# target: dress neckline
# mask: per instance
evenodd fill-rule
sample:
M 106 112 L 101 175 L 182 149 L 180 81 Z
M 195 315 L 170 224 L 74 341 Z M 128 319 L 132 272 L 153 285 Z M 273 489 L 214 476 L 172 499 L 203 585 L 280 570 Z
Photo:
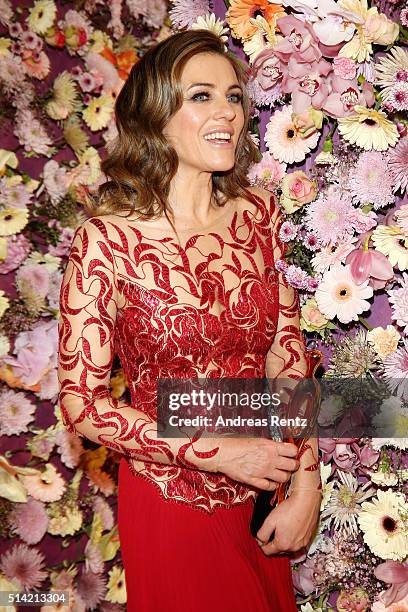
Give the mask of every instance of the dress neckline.
M 198 236 L 207 233 L 210 229 L 219 225 L 220 221 L 222 221 L 232 209 L 231 222 L 237 210 L 237 203 L 235 199 L 235 203 L 222 213 L 216 220 L 205 226 L 198 226 L 181 229 L 177 229 L 177 234 L 182 234 L 191 233 L 192 236 Z M 259 199 L 266 206 L 264 199 L 250 192 L 247 188 L 243 187 L 243 189 L 246 195 L 252 203 L 259 207 Z M 162 233 L 171 228 L 155 227 L 150 227 L 144 224 L 143 228 L 147 228 L 149 231 L 160 232 Z M 130 224 L 138 221 L 136 220 L 130 220 Z M 122 218 L 128 221 L 126 217 L 119 215 Z M 229 225 L 223 229 L 228 229 Z M 141 230 L 140 226 L 138 229 Z

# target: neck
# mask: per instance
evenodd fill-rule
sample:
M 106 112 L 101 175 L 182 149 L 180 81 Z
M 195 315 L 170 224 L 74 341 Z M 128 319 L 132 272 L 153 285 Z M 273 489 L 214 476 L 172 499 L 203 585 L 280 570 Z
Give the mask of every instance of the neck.
M 174 219 L 176 223 L 179 221 L 188 225 L 207 225 L 212 219 L 214 212 L 214 207 L 212 189 L 212 172 L 184 171 L 179 170 L 171 182 L 169 194 L 169 202 L 174 214 Z

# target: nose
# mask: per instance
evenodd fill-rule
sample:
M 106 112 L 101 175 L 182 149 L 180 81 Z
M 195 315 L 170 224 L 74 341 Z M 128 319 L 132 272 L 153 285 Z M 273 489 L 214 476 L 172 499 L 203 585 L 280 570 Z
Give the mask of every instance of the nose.
M 233 106 L 229 101 L 222 97 L 217 103 L 214 112 L 214 118 L 218 119 L 224 117 L 230 121 L 234 119 L 236 115 L 236 112 Z

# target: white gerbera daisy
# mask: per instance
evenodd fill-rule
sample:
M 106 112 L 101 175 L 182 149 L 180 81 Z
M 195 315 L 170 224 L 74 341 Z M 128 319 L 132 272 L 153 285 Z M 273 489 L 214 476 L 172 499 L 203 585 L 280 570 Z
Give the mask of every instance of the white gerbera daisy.
M 43 34 L 53 25 L 57 12 L 57 8 L 54 0 L 37 0 L 32 8 L 29 9 L 28 24 L 30 30 L 38 34 Z
M 405 499 L 403 495 L 389 490 L 385 491 L 379 489 L 377 493 L 377 497 L 363 503 L 358 518 L 359 525 L 364 533 L 364 540 L 374 554 L 383 559 L 404 560 L 408 553 L 408 529 L 406 507 Z
M 320 133 L 316 131 L 306 138 L 302 138 L 301 134 L 294 124 L 292 118 L 293 109 L 291 105 L 287 105 L 281 110 L 275 110 L 267 125 L 264 140 L 272 156 L 279 161 L 288 163 L 299 162 L 303 161 L 308 153 L 316 147 L 319 139 Z
M 229 30 L 228 28 L 224 27 L 224 22 L 216 18 L 215 13 L 210 13 L 204 16 L 199 16 L 195 22 L 191 25 L 191 29 L 195 30 L 198 29 L 205 29 L 210 31 L 220 37 L 220 38 L 224 44 L 224 50 L 227 51 L 226 44 L 228 40 Z
M 321 313 L 331 320 L 336 316 L 341 323 L 348 323 L 354 320 L 358 320 L 358 315 L 370 308 L 370 303 L 366 300 L 373 296 L 373 289 L 368 284 L 368 280 L 358 286 L 353 280 L 350 271 L 350 265 L 345 265 L 339 264 L 330 268 L 324 275 L 315 294 L 315 298 Z
M 399 134 L 395 123 L 389 120 L 384 112 L 373 109 L 369 109 L 360 105 L 354 105 L 354 114 L 344 117 L 338 119 L 338 130 L 345 140 L 362 148 L 367 151 L 374 149 L 378 151 L 382 151 L 387 150 L 390 146 L 394 146 L 398 140 Z
M 374 495 L 375 491 L 371 486 L 370 482 L 365 483 L 362 487 L 358 481 L 351 473 L 339 471 L 338 474 L 339 480 L 335 484 L 335 488 L 332 492 L 331 496 L 326 508 L 322 511 L 322 519 L 329 518 L 331 523 L 333 523 L 335 530 L 344 532 L 345 534 L 358 533 L 357 517 L 361 509 L 361 503 Z
M 388 226 L 384 225 L 379 225 L 373 230 L 372 239 L 376 249 L 388 257 L 392 266 L 398 266 L 399 270 L 402 271 L 408 270 L 408 237 L 399 226 L 393 225 Z

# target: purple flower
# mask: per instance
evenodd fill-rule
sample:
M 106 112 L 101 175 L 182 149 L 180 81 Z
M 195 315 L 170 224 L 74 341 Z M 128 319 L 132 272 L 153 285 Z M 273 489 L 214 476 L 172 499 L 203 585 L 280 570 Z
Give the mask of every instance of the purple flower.
M 286 272 L 288 268 L 288 264 L 283 260 L 282 259 L 278 259 L 277 261 L 276 259 L 275 266 L 276 270 L 279 272 L 285 273 Z
M 288 283 L 293 287 L 297 289 L 306 289 L 308 281 L 308 276 L 306 272 L 299 267 L 292 264 L 293 265 L 289 265 L 285 273 L 285 277 Z
M 315 251 L 319 249 L 321 245 L 317 237 L 314 233 L 310 232 L 308 232 L 303 239 L 303 242 L 307 249 L 312 250 L 310 251 Z
M 289 221 L 286 221 L 282 223 L 279 234 L 280 239 L 284 242 L 288 242 L 295 239 L 298 233 L 298 228 L 293 222 Z

